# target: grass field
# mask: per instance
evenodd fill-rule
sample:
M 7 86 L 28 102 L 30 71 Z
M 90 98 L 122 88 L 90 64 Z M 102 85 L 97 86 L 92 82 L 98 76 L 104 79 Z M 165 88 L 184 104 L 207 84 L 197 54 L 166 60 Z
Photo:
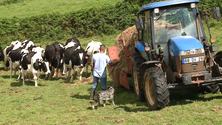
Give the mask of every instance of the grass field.
M 64 13 L 81 10 L 83 9 L 83 10 L 91 8 L 100 6 L 104 4 L 107 4 L 114 5 L 118 2 L 123 1 L 121 0 L 25 0 L 22 2 L 11 4 L 4 6 L 0 6 L 0 10 L 1 14 L 0 13 L 0 18 L 12 18 L 16 16 L 17 17 L 22 18 L 26 17 L 39 15 L 47 13 Z
M 38 82 L 39 87 L 34 87 L 34 80 L 26 80 L 26 84 L 22 86 L 22 81 L 16 81 L 17 75 L 11 79 L 9 79 L 9 71 L 5 71 L 2 64 L 0 66 L 0 124 L 17 124 L 21 125 L 40 124 L 60 124 L 83 125 L 98 125 L 111 124 L 134 125 L 166 125 L 170 124 L 183 125 L 187 124 L 196 125 L 215 125 L 222 125 L 222 97 L 221 93 L 200 95 L 191 94 L 187 95 L 178 95 L 178 93 L 171 93 L 171 98 L 170 106 L 158 111 L 150 111 L 145 102 L 138 102 L 135 98 L 133 89 L 127 90 L 124 88 L 116 88 L 115 95 L 115 101 L 116 105 L 113 105 L 108 101 L 106 107 L 102 107 L 97 110 L 92 110 L 89 100 L 89 96 L 91 84 L 77 85 L 74 83 L 79 82 L 76 76 L 73 83 L 69 83 L 62 75 L 57 79 L 54 78 L 50 80 L 44 79 L 43 73 Z M 47 12 L 55 11 L 64 12 L 69 12 L 69 9 L 63 9 L 66 7 L 72 9 L 80 10 L 83 7 L 76 7 L 66 4 L 70 3 L 74 4 L 78 0 L 73 1 L 69 0 L 53 0 L 38 0 L 39 5 L 35 4 L 37 0 L 27 0 L 27 1 L 15 4 L 4 6 L 0 6 L 1 14 L 1 18 L 11 18 L 15 15 L 19 17 L 32 16 Z M 104 42 L 103 43 L 108 46 L 116 45 L 114 39 L 121 31 L 120 31 L 115 34 L 110 36 L 95 36 L 88 38 L 78 38 L 84 49 L 91 40 Z M 222 50 L 221 40 L 222 42 L 221 32 L 221 25 L 217 25 L 211 28 L 212 37 L 216 37 L 217 41 L 216 43 Z M 88 1 L 83 1 L 82 6 L 90 7 L 99 5 L 95 2 L 100 2 L 100 4 L 108 2 L 115 3 L 115 1 L 102 0 Z M 46 45 L 55 42 L 53 41 L 43 41 L 38 44 L 45 48 Z M 112 85 L 112 80 L 108 77 L 108 86 Z M 132 81 L 130 77 L 129 81 L 132 89 Z M 99 85 L 96 91 L 101 90 L 101 86 Z M 57 42 L 65 43 L 66 39 Z M 40 7 L 32 11 L 32 7 L 35 8 Z M 67 35 L 67 39 L 73 37 Z M 83 80 L 87 77 L 83 74 Z M 31 11 L 26 13 L 27 10 Z M 24 3 L 24 7 L 20 7 L 23 5 Z
M 126 125 L 131 124 L 156 124 L 222 124 L 221 116 L 222 116 L 221 94 L 211 94 L 195 96 L 190 95 L 184 96 L 175 96 L 171 98 L 170 108 L 169 106 L 159 111 L 149 111 L 149 110 L 145 102 L 137 102 L 134 97 L 133 90 L 127 90 L 123 88 L 116 88 L 115 97 L 115 101 L 116 105 L 113 105 L 108 101 L 106 107 L 102 107 L 97 110 L 92 110 L 91 105 L 88 100 L 91 86 L 91 84 L 79 85 L 71 84 L 66 81 L 62 75 L 59 79 L 45 80 L 43 75 L 38 81 L 39 86 L 35 88 L 33 79 L 30 81 L 26 80 L 26 85 L 22 85 L 22 81 L 17 81 L 15 76 L 9 80 L 9 72 L 5 72 L 1 67 L 0 82 L 0 124 L 78 124 L 82 125 L 105 124 L 122 124 Z M 112 85 L 112 82 L 109 78 L 108 85 Z M 101 86 L 97 89 L 100 90 Z
M 62 75 L 57 79 L 45 80 L 43 75 L 38 81 L 39 86 L 35 88 L 33 79 L 30 81 L 26 80 L 26 85 L 22 85 L 22 81 L 17 81 L 15 76 L 9 80 L 9 72 L 4 70 L 1 64 L 0 75 L 0 124 L 78 124 L 83 125 L 106 124 L 124 124 L 122 125 L 137 124 L 143 125 L 152 124 L 202 124 L 222 124 L 222 96 L 220 93 L 216 94 L 196 95 L 179 95 L 171 94 L 171 99 L 170 106 L 158 111 L 149 111 L 146 102 L 138 102 L 135 98 L 133 89 L 127 90 L 124 88 L 116 88 L 115 97 L 115 101 L 116 105 L 113 105 L 108 101 L 106 107 L 102 107 L 97 110 L 92 110 L 89 100 L 89 96 L 91 84 L 75 85 L 78 80 L 77 76 L 72 84 L 66 81 Z M 108 46 L 114 46 L 114 40 L 117 34 L 110 36 L 96 36 L 89 38 L 78 38 L 84 47 L 92 40 L 96 40 L 101 41 Z M 107 86 L 112 85 L 112 81 L 109 77 Z M 132 81 L 129 77 L 129 81 L 132 89 Z M 99 85 L 96 91 L 101 90 L 101 86 Z M 52 43 L 54 41 L 47 41 L 48 43 Z M 84 73 L 83 80 L 86 77 Z M 66 41 L 58 41 L 62 43 Z

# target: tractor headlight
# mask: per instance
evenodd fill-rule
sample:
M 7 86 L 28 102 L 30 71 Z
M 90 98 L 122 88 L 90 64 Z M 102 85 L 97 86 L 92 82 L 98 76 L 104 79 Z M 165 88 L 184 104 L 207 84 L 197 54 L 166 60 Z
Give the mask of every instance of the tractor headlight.
M 204 53 L 204 49 L 194 49 L 190 50 L 180 51 L 179 54 L 180 56 L 194 54 L 199 54 Z

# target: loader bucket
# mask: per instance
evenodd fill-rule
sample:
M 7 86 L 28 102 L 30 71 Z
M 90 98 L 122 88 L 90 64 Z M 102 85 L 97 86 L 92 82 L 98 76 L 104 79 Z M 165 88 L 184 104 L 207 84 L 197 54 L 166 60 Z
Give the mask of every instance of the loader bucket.
M 108 47 L 108 51 L 109 55 L 111 61 L 118 60 L 119 60 L 119 55 L 118 57 L 119 53 L 117 49 L 117 46 L 111 46 L 113 47 Z
M 113 47 L 108 47 L 108 51 L 109 55 L 111 61 L 117 61 L 118 63 L 119 59 L 119 55 L 118 57 L 119 53 L 117 49 L 117 46 L 111 46 Z M 109 74 L 110 74 L 110 78 L 113 79 L 112 74 L 113 70 L 112 72 L 112 67 L 111 66 L 107 66 Z
M 122 86 L 129 90 L 130 88 L 128 83 L 127 74 L 125 72 L 121 71 L 119 77 L 119 81 Z

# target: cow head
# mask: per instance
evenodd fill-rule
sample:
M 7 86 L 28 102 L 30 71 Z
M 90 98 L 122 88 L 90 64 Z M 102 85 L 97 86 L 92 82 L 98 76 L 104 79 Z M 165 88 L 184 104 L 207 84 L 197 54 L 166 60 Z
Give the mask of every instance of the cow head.
M 42 61 L 38 59 L 33 63 L 34 70 L 35 69 L 36 70 L 40 70 L 41 69 Z
M 80 64 L 80 68 L 83 68 L 87 62 L 87 61 L 89 58 L 89 56 L 83 48 L 81 46 L 81 48 L 76 51 L 78 51 L 79 61 L 80 61 L 79 64 Z
M 35 63 L 33 65 L 34 69 L 37 70 L 43 70 L 43 72 L 45 72 L 47 74 L 51 73 L 49 67 L 49 62 L 44 61 L 41 59 L 37 59 Z

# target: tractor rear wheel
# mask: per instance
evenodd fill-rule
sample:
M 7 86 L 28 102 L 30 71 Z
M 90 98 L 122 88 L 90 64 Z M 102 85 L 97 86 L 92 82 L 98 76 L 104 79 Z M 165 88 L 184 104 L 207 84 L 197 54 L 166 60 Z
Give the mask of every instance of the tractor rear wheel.
M 143 76 L 144 82 L 144 93 L 148 106 L 150 109 L 151 110 L 158 110 L 163 108 L 169 105 L 170 100 L 169 99 L 169 92 L 167 84 L 167 81 L 165 77 L 164 73 L 160 67 L 156 66 L 150 68 L 145 71 Z
M 143 101 L 145 100 L 144 97 L 143 91 L 140 87 L 139 78 L 140 78 L 139 71 L 139 67 L 142 63 L 142 57 L 138 54 L 140 53 L 134 53 L 132 56 L 132 61 L 131 59 L 132 63 L 131 61 L 132 68 L 131 68 L 133 83 L 134 92 L 137 100 L 139 101 Z

